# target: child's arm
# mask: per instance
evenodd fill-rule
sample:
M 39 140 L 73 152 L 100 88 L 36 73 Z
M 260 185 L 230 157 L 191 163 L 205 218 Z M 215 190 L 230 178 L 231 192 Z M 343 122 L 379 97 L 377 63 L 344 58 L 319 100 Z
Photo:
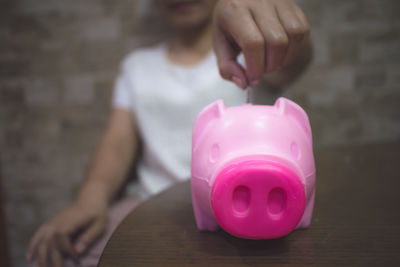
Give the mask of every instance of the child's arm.
M 116 193 L 121 187 L 125 180 L 126 175 L 136 156 L 139 141 L 139 137 L 133 115 L 130 111 L 124 109 L 114 108 L 111 113 L 107 128 L 90 165 L 86 179 L 77 197 L 76 203 L 81 204 L 103 201 L 107 206 Z
M 312 54 L 311 43 L 309 37 L 309 25 L 306 17 L 301 9 L 291 0 L 219 0 L 214 11 L 214 44 L 221 76 L 236 83 L 239 87 L 244 88 L 256 85 L 263 76 L 267 73 L 266 80 L 276 87 L 287 84 L 300 74 L 310 61 Z M 246 71 L 237 62 L 237 55 L 242 51 L 246 62 Z
M 68 256 L 75 258 L 80 254 L 104 231 L 107 224 L 107 212 L 108 204 L 118 190 L 123 184 L 125 176 L 135 157 L 138 145 L 138 136 L 132 114 L 129 111 L 121 109 L 113 109 L 107 128 L 93 159 L 86 178 L 74 203 L 65 209 L 61 211 L 41 226 L 36 232 L 30 243 L 27 255 L 28 260 L 31 261 L 36 258 L 38 262 L 39 266 L 62 266 L 63 256 Z M 77 239 L 73 244 L 71 239 L 73 235 Z M 80 235 L 76 237 L 77 232 Z

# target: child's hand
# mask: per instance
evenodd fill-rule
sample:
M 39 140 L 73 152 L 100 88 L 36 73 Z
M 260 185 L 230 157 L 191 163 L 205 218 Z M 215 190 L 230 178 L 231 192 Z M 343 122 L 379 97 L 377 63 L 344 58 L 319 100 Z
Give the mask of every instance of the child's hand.
M 106 205 L 90 206 L 91 205 L 82 206 L 75 204 L 57 214 L 51 219 L 45 223 L 37 230 L 30 243 L 27 254 L 27 259 L 30 261 L 37 260 L 38 265 L 42 267 L 49 266 L 63 266 L 63 258 L 67 256 L 77 260 L 79 254 L 83 253 L 86 249 L 100 234 L 104 232 L 107 222 L 107 209 Z M 70 240 L 79 232 L 74 244 Z
M 263 74 L 279 70 L 287 65 L 294 60 L 302 47 L 303 41 L 308 34 L 310 28 L 306 17 L 300 8 L 295 4 L 293 0 L 219 0 L 214 11 L 214 45 L 219 67 L 220 73 L 223 78 L 235 82 L 239 87 L 243 88 L 256 85 Z M 237 62 L 237 56 L 242 50 L 246 63 L 246 71 Z

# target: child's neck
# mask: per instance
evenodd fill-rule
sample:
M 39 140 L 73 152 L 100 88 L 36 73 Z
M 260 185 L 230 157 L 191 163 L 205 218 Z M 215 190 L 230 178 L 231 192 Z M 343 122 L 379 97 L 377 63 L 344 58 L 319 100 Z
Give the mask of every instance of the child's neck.
M 212 48 L 211 24 L 208 24 L 203 27 L 195 31 L 180 32 L 175 39 L 173 39 L 169 46 L 168 55 L 168 59 L 172 62 L 179 65 L 188 66 L 192 66 L 197 64 L 201 62 L 210 52 Z

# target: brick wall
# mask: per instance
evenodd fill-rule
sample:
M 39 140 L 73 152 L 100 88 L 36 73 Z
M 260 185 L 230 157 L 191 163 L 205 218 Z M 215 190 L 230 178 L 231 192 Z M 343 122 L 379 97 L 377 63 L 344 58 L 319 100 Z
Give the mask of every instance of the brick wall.
M 0 139 L 3 186 L 5 192 L 7 217 L 14 266 L 25 266 L 23 258 L 27 242 L 37 226 L 57 210 L 68 205 L 75 194 L 106 119 L 113 82 L 122 57 L 136 47 L 159 39 L 163 30 L 153 12 L 148 12 L 149 1 L 119 0 L 0 0 Z M 315 47 L 315 60 L 309 70 L 293 87 L 292 97 L 309 112 L 313 128 L 315 146 L 324 146 L 345 143 L 400 140 L 400 17 L 398 13 L 400 2 L 395 0 L 301 0 L 300 3 L 310 18 Z M 140 27 L 142 19 L 147 27 Z

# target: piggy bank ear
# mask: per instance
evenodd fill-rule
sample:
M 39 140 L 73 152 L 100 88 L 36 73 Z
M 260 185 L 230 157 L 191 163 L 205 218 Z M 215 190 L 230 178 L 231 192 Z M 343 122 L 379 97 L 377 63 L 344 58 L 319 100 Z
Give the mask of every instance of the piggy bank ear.
M 299 105 L 292 101 L 286 98 L 282 97 L 281 97 L 276 100 L 276 101 L 274 105 L 277 110 L 278 110 L 279 114 L 289 116 L 293 118 L 297 122 L 299 126 L 305 133 L 307 137 L 310 141 L 312 140 L 312 136 L 311 129 L 308 117 L 306 113 Z
M 213 120 L 218 119 L 222 116 L 225 111 L 226 108 L 224 103 L 223 100 L 218 100 L 214 102 L 205 107 L 198 115 L 195 121 L 193 129 L 192 141 L 192 145 L 193 149 L 195 148 L 199 141 L 202 137 L 207 127 Z

